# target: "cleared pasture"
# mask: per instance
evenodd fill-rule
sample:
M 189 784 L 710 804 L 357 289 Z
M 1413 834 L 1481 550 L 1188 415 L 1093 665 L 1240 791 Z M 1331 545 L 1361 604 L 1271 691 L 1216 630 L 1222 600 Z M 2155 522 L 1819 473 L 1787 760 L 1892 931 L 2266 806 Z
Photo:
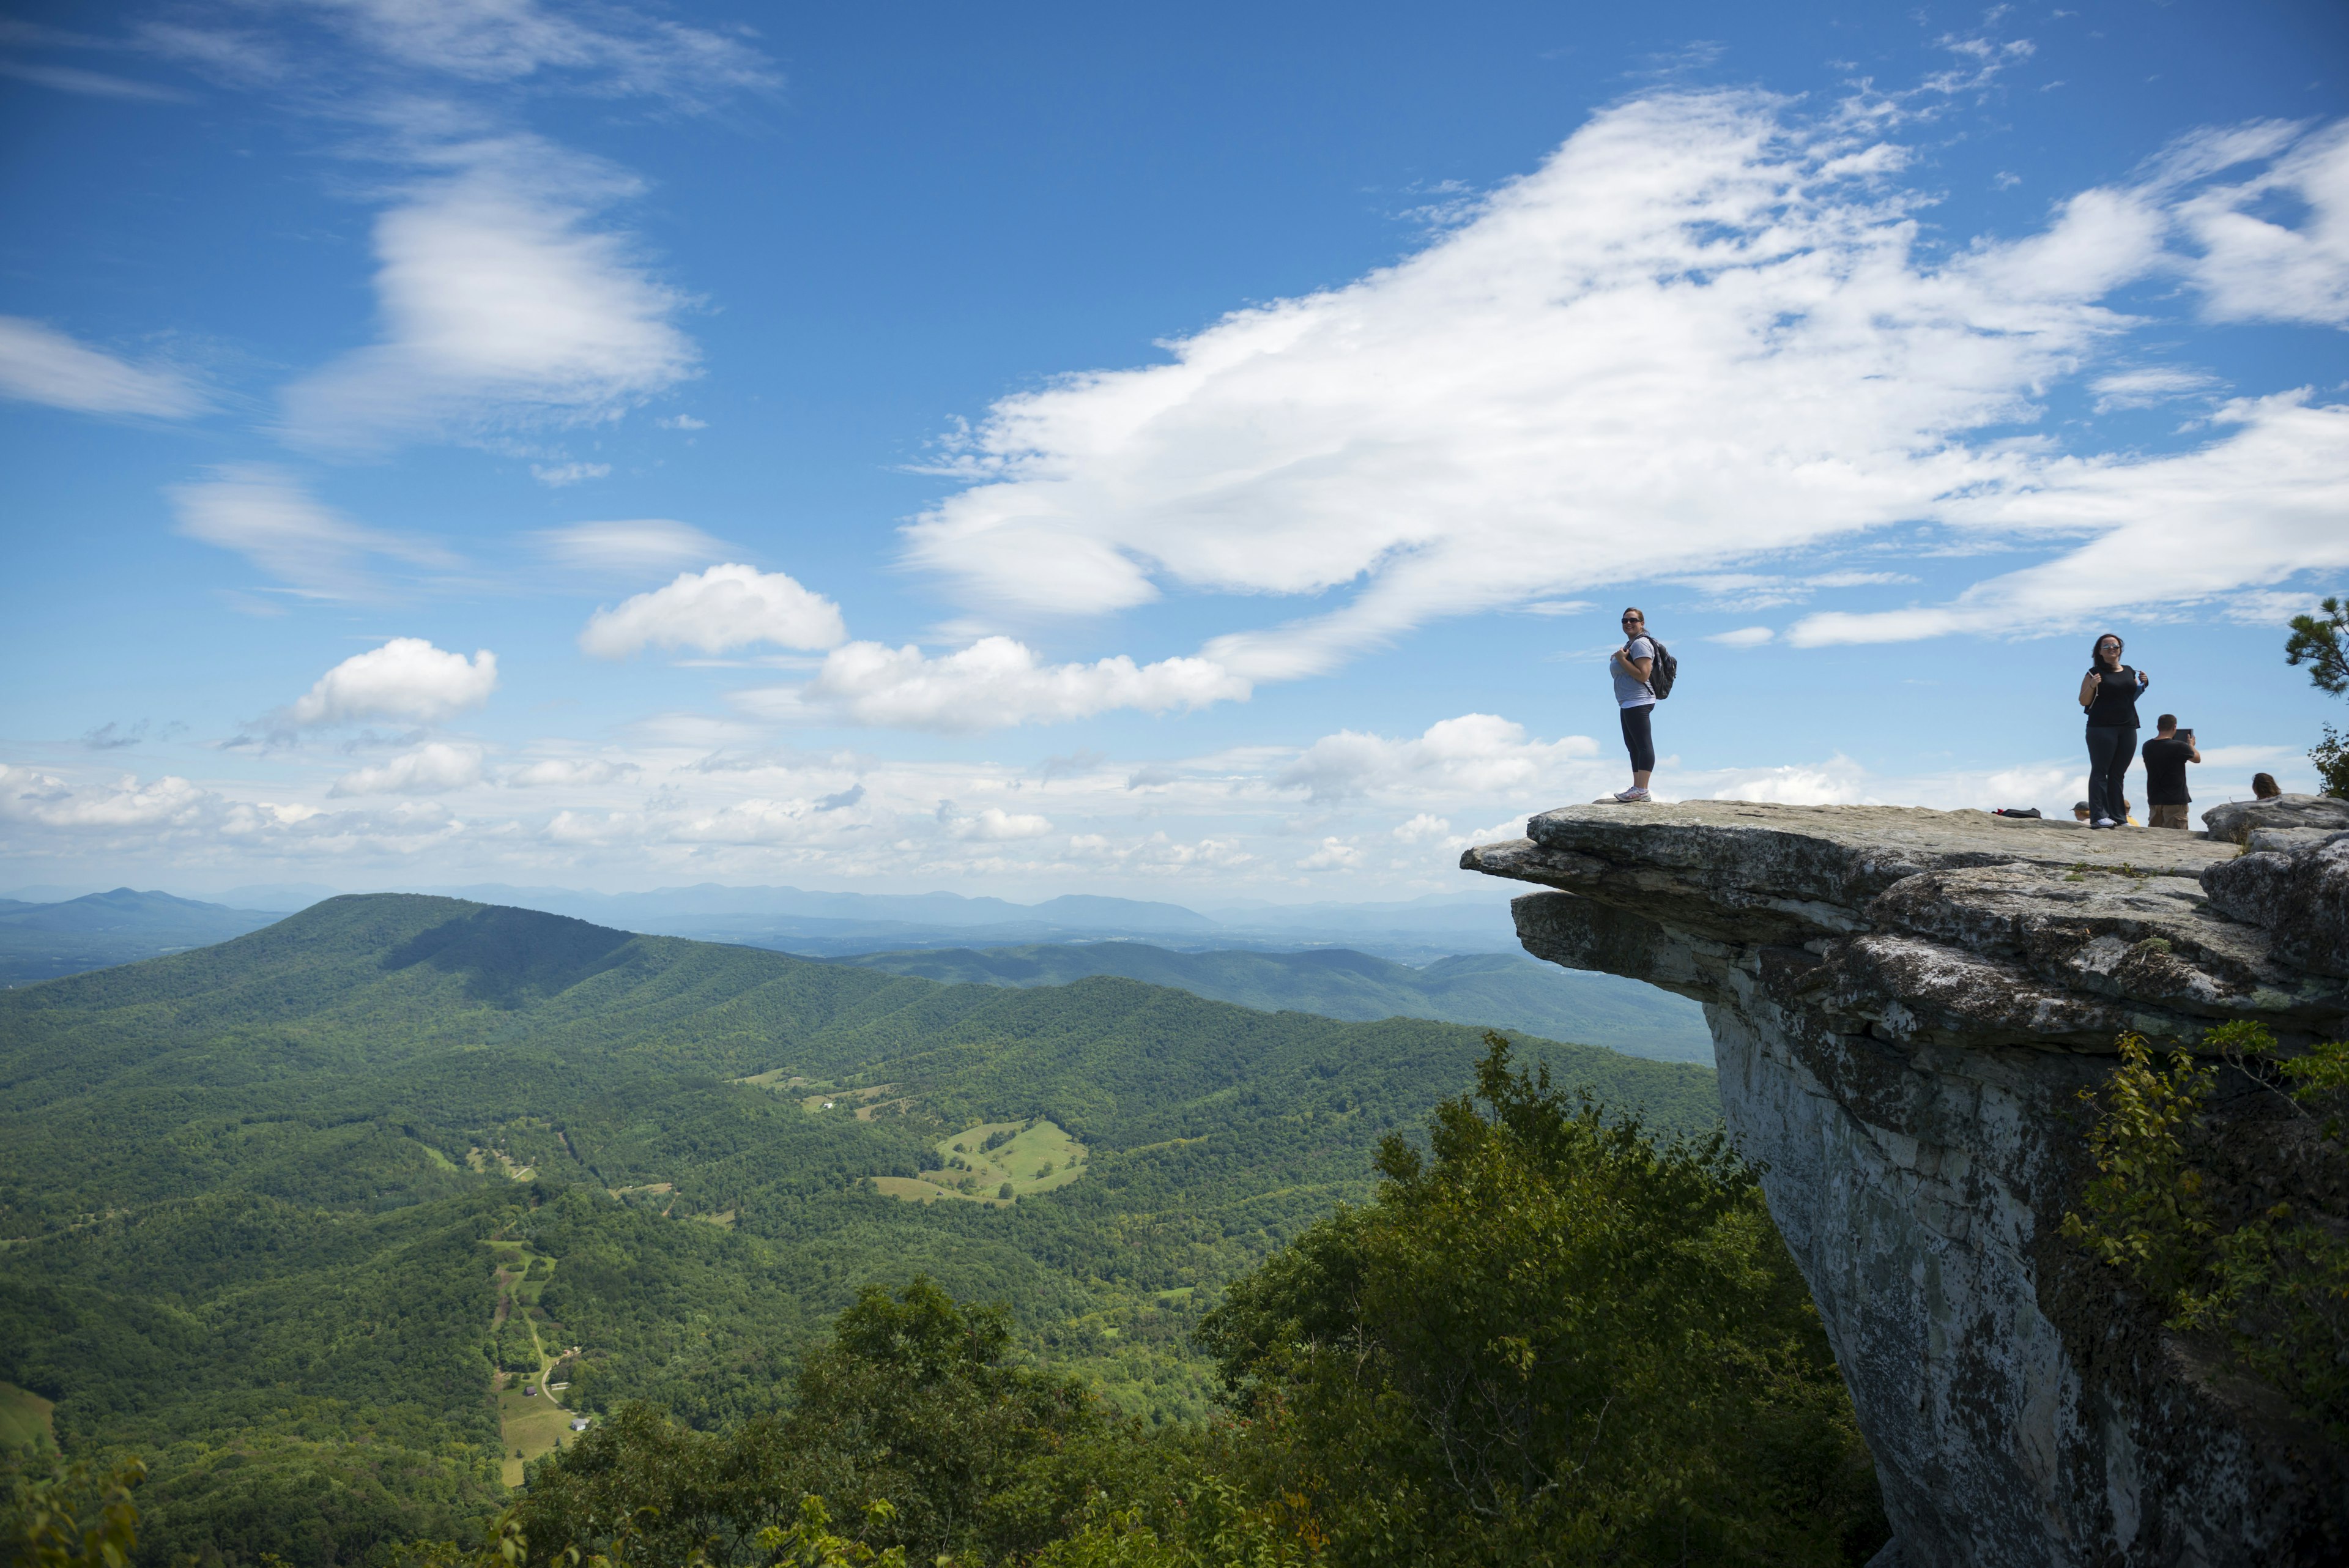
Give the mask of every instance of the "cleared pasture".
M 885 1194 L 910 1201 L 929 1202 L 942 1197 L 999 1204 L 1072 1183 L 1084 1173 L 1087 1158 L 1084 1147 L 1052 1121 L 1039 1118 L 1031 1122 L 994 1122 L 978 1124 L 940 1139 L 933 1147 L 939 1164 L 914 1178 L 874 1178 L 875 1187 Z M 1006 1182 L 1013 1189 L 1010 1199 L 1001 1196 Z

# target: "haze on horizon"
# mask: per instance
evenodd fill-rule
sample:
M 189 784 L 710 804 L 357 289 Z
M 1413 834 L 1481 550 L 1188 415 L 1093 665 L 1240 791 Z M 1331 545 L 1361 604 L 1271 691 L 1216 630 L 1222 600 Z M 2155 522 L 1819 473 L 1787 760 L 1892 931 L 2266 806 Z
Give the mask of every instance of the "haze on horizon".
M 2349 578 L 2349 16 L 2338 5 L 2104 3 L 1836 16 L 1815 7 L 1314 8 L 1111 18 L 1072 7 L 790 16 L 724 3 L 583 10 L 512 0 L 137 3 L 92 17 L 52 0 L 1 26 L 0 449 L 10 474 L 0 761 L 0 888 L 548 886 L 620 891 L 708 883 L 1043 898 L 1092 892 L 1198 907 L 1465 896 L 1458 849 L 1625 782 L 1603 664 L 1621 604 L 1640 604 L 1683 668 L 1658 722 L 1660 795 L 2064 810 L 2083 788 L 2075 689 L 2091 636 L 2110 627 L 2204 744 L 2198 800 L 2243 796 L 2256 770 L 2309 788 L 2305 749 L 2346 712 L 2281 663 L 2282 622 Z

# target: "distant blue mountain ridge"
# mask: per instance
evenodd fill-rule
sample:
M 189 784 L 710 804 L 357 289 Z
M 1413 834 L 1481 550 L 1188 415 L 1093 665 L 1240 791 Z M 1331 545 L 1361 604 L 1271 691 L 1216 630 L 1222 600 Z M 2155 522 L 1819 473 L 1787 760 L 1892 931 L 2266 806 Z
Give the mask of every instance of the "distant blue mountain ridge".
M 1669 1060 L 1710 1061 L 1710 1040 L 1695 1005 L 1645 986 L 1533 962 L 1518 950 L 1506 905 L 1494 898 L 1435 898 L 1381 904 L 1235 905 L 1206 914 L 1171 903 L 1074 894 L 1030 905 L 939 892 L 909 896 L 703 885 L 626 895 L 490 885 L 435 890 L 477 902 L 569 915 L 611 928 L 762 948 L 947 981 L 1019 986 L 1065 984 L 1095 973 L 1123 976 L 1266 1011 L 1296 1011 L 1350 1020 L 1407 1016 L 1506 1028 Z M 212 944 L 271 924 L 284 916 L 268 905 L 311 901 L 315 887 L 260 885 L 233 889 L 222 904 L 125 888 L 60 899 L 0 898 L 0 984 L 21 984 Z

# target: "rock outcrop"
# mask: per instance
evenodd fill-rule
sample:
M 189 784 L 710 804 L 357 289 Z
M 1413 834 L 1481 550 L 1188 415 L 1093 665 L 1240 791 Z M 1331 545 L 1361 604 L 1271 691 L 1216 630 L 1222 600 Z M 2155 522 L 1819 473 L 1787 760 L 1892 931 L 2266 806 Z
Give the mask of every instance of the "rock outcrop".
M 2276 849 L 2168 831 L 2090 832 L 2071 823 L 1881 807 L 1803 807 L 1702 801 L 1671 806 L 1575 806 L 1532 818 L 1526 839 L 1468 850 L 1463 867 L 1545 887 L 1513 905 L 1522 942 L 1536 957 L 1648 981 L 1704 1002 L 1715 1041 L 1725 1114 L 1819 1306 L 1879 1470 L 1898 1538 L 1888 1557 L 1917 1568 L 2349 1561 L 2349 1473 L 2342 1454 L 2267 1388 L 2230 1370 L 2221 1349 L 2169 1333 L 2118 1278 L 2060 1240 L 2056 1227 L 2087 1176 L 2079 1091 L 2105 1081 L 2122 1032 L 2189 1045 L 2220 1021 L 2259 1019 L 2288 1047 L 2349 1032 L 2349 839 L 2300 815 L 2240 824 L 2240 836 L 2289 834 Z M 2276 1096 L 2244 1089 L 2216 1107 L 2255 1145 Z

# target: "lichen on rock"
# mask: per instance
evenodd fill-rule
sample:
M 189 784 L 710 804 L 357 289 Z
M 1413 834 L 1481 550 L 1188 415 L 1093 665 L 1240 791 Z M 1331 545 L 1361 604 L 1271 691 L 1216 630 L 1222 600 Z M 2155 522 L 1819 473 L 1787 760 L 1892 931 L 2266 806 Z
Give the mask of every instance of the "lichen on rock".
M 2222 1349 L 2171 1333 L 2117 1278 L 2060 1240 L 2057 1224 L 2086 1176 L 2079 1092 L 2102 1081 L 2121 1033 L 2190 1047 L 2215 1023 L 2255 1019 L 2289 1048 L 2349 1033 L 2349 836 L 2302 802 L 2239 813 L 2214 836 L 1886 807 L 1794 807 L 1729 802 L 1565 808 L 1531 818 L 1526 838 L 1469 850 L 1463 867 L 1544 887 L 1513 905 L 1521 941 L 1536 957 L 1644 980 L 1703 1002 L 1715 1040 L 1725 1116 L 1818 1303 L 1882 1478 L 1902 1561 L 1910 1565 L 2342 1562 L 2349 1552 L 2349 1467 L 2318 1430 L 2229 1366 Z M 2263 1103 L 2247 1094 L 2214 1109 L 2255 1147 Z

